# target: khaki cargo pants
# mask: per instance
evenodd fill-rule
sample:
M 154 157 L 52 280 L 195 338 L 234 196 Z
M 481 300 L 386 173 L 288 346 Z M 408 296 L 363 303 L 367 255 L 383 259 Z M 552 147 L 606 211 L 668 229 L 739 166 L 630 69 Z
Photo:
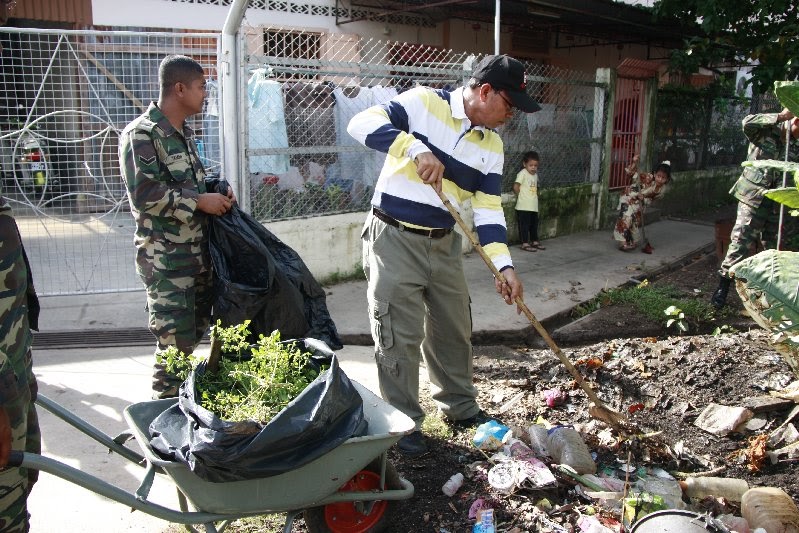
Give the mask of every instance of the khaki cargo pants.
M 462 264 L 461 237 L 454 231 L 439 239 L 411 233 L 387 224 L 369 214 L 363 230 L 363 266 L 368 282 L 369 313 L 381 394 L 384 399 L 415 421 L 417 429 L 421 427 L 425 414 L 419 402 L 419 376 L 420 358 L 424 356 L 431 385 L 431 394 L 439 409 L 450 419 L 470 418 L 480 410 L 476 402 L 477 391 L 473 384 L 473 358 L 470 338 L 472 325 L 469 295 Z

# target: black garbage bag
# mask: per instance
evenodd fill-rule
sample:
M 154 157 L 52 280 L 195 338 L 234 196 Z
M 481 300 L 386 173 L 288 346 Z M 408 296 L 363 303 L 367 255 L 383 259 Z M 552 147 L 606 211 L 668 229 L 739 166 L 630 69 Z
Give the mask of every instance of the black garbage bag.
M 267 336 L 277 329 L 283 338 L 312 337 L 323 341 L 335 350 L 343 348 L 334 323 L 327 309 L 324 291 L 297 253 L 281 241 L 256 220 L 235 205 L 228 213 L 220 217 L 213 217 L 210 226 L 210 252 L 215 273 L 214 282 L 214 320 L 220 320 L 224 327 L 251 321 L 252 342 L 256 342 L 260 334 Z
M 324 372 L 269 422 L 264 425 L 255 421 L 232 422 L 223 420 L 201 406 L 197 400 L 196 378 L 207 370 L 205 363 L 199 364 L 180 387 L 178 403 L 166 410 L 153 420 L 149 427 L 152 447 L 162 458 L 186 464 L 190 470 L 206 481 L 225 482 L 270 477 L 298 468 L 316 459 L 340 445 L 352 437 L 366 435 L 369 423 L 364 419 L 362 398 L 338 363 L 337 358 L 333 357 L 330 368 Z

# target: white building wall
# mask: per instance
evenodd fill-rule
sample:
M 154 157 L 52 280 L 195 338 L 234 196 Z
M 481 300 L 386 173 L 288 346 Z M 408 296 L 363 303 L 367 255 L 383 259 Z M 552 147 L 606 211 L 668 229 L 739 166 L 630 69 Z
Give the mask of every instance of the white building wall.
M 229 7 L 199 3 L 195 4 L 165 0 L 139 0 L 135 2 L 116 0 L 92 0 L 93 20 L 94 25 L 118 27 L 138 27 L 208 31 L 222 31 Z M 292 13 L 254 8 L 250 8 L 245 11 L 244 26 L 301 29 L 318 32 L 356 34 L 366 37 L 411 42 L 422 42 L 435 46 L 442 46 L 440 29 L 418 27 L 407 25 L 388 25 L 380 22 L 366 21 L 353 22 L 337 26 L 335 17 Z M 313 4 L 335 6 L 335 0 L 323 1 Z

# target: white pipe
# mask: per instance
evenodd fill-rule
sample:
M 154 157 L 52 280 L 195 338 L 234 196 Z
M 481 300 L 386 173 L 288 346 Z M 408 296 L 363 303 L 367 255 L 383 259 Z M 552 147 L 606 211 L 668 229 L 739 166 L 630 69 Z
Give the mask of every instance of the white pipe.
M 494 36 L 494 54 L 497 55 L 500 53 L 500 33 L 501 11 L 501 0 L 495 0 L 495 13 Z
M 222 175 L 232 186 L 236 194 L 239 204 L 244 210 L 249 210 L 249 193 L 248 180 L 241 170 L 241 156 L 245 147 L 240 146 L 241 136 L 239 132 L 244 131 L 239 106 L 240 77 L 239 58 L 240 43 L 237 38 L 249 0 L 232 0 L 223 28 L 221 40 L 221 53 L 218 60 L 218 68 L 222 101 L 222 137 L 221 141 L 222 159 Z

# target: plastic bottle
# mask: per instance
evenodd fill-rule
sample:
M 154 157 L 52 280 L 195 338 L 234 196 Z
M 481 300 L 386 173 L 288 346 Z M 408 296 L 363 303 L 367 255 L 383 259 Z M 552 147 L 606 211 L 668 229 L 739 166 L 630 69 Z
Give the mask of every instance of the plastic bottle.
M 781 489 L 773 487 L 756 487 L 744 492 L 741 501 L 741 514 L 748 522 L 752 529 L 763 528 L 769 533 L 799 533 L 799 510 L 790 496 Z
M 558 463 L 568 465 L 579 474 L 592 474 L 596 472 L 596 466 L 587 446 L 578 432 L 572 428 L 562 426 L 558 426 L 549 430 L 547 441 L 547 449 L 551 457 Z
M 748 484 L 745 480 L 734 478 L 708 477 L 690 477 L 679 483 L 686 495 L 692 498 L 701 498 L 708 496 L 723 497 L 729 501 L 740 502 L 743 495 L 749 488 Z
M 462 473 L 456 473 L 442 486 L 442 491 L 446 496 L 450 497 L 454 495 L 459 489 L 463 485 L 464 477 Z
M 548 434 L 547 430 L 543 425 L 534 424 L 528 428 L 528 434 L 530 438 L 531 448 L 536 455 L 540 458 L 549 456 L 549 453 L 547 449 Z

